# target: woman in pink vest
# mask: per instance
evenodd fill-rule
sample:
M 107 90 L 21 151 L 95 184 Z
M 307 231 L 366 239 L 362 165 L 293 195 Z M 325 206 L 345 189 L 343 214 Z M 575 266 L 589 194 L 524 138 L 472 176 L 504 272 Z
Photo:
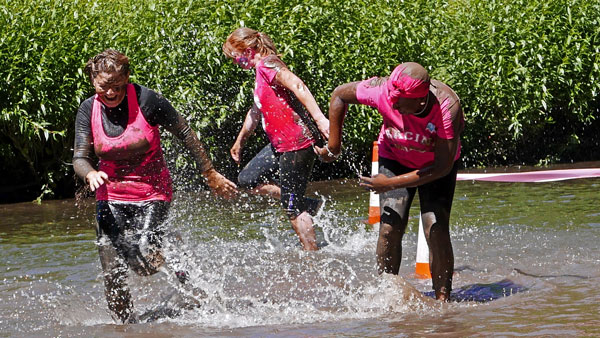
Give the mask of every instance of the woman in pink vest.
M 230 152 L 235 162 L 240 163 L 243 146 L 261 119 L 263 127 L 270 142 L 243 168 L 238 177 L 239 186 L 258 194 L 270 195 L 279 198 L 305 250 L 317 250 L 316 238 L 312 218 L 320 207 L 321 201 L 304 196 L 307 184 L 310 177 L 315 157 L 313 146 L 322 136 L 327 137 L 329 122 L 322 113 L 311 93 L 301 79 L 291 72 L 278 56 L 273 42 L 266 34 L 243 26 L 230 34 L 223 46 L 224 53 L 242 68 L 256 70 L 253 108 L 249 110 L 241 130 Z
M 439 81 L 430 79 L 427 70 L 419 64 L 410 62 L 398 65 L 389 77 L 368 79 L 339 86 L 334 91 L 330 102 L 329 115 L 331 125 L 329 142 L 326 147 L 316 149 L 324 162 L 331 162 L 340 154 L 342 124 L 349 104 L 363 104 L 376 108 L 383 118 L 383 124 L 379 136 L 379 174 L 373 177 L 360 177 L 361 185 L 380 194 L 381 222 L 377 247 L 377 260 L 379 272 L 398 274 L 401 261 L 402 239 L 407 225 L 410 206 L 417 191 L 418 192 L 426 239 L 430 249 L 430 264 L 433 286 L 437 300 L 448 300 L 451 292 L 454 259 L 449 230 L 449 219 L 455 187 L 460 154 L 460 135 L 464 127 L 463 114 L 458 97 L 451 88 Z
M 156 273 L 165 260 L 161 252 L 162 239 L 166 231 L 165 222 L 172 197 L 171 178 L 164 159 L 160 143 L 159 125 L 165 128 L 183 141 L 194 157 L 210 188 L 220 195 L 228 197 L 236 192 L 236 186 L 215 170 L 196 135 L 168 101 L 158 93 L 140 85 L 129 83 L 129 59 L 116 50 L 108 49 L 88 60 L 85 69 L 97 93 L 80 104 L 76 118 L 73 164 L 76 174 L 84 180 L 91 190 L 96 192 L 97 208 L 97 242 L 105 280 L 105 292 L 109 308 L 117 319 L 123 322 L 135 322 L 136 318 L 126 280 L 128 268 L 143 276 Z M 182 284 L 188 278 L 186 271 L 175 271 Z M 92 155 L 98 158 L 97 167 Z

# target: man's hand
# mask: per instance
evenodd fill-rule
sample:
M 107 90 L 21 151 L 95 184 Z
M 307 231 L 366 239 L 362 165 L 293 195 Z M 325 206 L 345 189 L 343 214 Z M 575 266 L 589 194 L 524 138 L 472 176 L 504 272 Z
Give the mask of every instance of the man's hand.
M 382 174 L 378 174 L 372 177 L 360 176 L 359 179 L 359 185 L 373 191 L 377 193 L 381 193 L 395 189 L 396 188 L 392 185 L 393 181 L 392 179 Z
M 211 169 L 206 172 L 202 174 L 207 178 L 207 183 L 212 191 L 218 195 L 223 197 L 229 199 L 233 197 L 238 193 L 237 186 L 232 182 L 222 175 L 215 170 Z
M 91 170 L 86 176 L 86 181 L 88 182 L 90 189 L 92 192 L 99 188 L 102 185 L 109 182 L 108 176 L 105 172 L 101 171 Z

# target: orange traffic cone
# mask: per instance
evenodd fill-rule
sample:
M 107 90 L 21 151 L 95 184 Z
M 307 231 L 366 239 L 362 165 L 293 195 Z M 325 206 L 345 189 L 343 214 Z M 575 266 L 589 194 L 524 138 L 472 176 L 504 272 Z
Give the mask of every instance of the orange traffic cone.
M 423 227 L 423 223 L 421 215 L 419 217 L 419 226 L 417 246 L 416 264 L 415 271 L 416 277 L 420 279 L 426 279 L 431 278 L 431 275 L 429 261 L 429 249 L 426 240 Z
M 379 224 L 380 220 L 380 206 L 379 195 L 372 191 L 370 192 L 369 213 L 368 223 L 372 225 Z M 371 172 L 371 176 L 374 176 L 378 174 L 378 145 L 377 141 L 373 141 L 372 165 Z

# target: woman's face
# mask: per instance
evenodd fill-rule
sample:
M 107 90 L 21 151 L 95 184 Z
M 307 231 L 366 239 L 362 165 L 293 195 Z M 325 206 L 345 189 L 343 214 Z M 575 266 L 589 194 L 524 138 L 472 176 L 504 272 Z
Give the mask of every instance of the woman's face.
M 107 107 L 112 108 L 117 107 L 125 97 L 127 85 L 129 81 L 129 74 L 125 75 L 115 72 L 101 72 L 94 78 L 93 83 L 96 93 L 100 99 Z
M 254 57 L 256 53 L 253 49 L 249 48 L 248 47 L 245 51 L 234 54 L 233 62 L 238 65 L 242 68 L 247 70 L 248 69 L 254 68 L 255 64 Z

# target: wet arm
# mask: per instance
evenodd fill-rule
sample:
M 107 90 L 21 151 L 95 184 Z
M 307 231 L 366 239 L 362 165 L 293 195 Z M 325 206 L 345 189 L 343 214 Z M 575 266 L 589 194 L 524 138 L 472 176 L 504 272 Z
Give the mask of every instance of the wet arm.
M 338 86 L 333 92 L 330 100 L 329 109 L 329 137 L 327 147 L 332 154 L 340 154 L 341 150 L 342 133 L 343 121 L 348 109 L 349 104 L 356 104 L 360 103 L 356 96 L 356 88 L 360 82 L 351 82 Z M 331 157 L 326 149 L 316 147 L 316 150 L 322 160 L 328 162 L 333 161 L 336 157 Z
M 85 181 L 86 177 L 90 172 L 95 170 L 94 166 L 93 166 L 91 158 L 87 154 L 91 153 L 91 144 L 85 145 L 76 145 L 75 146 L 73 159 L 72 160 L 73 167 L 75 172 L 81 179 Z
M 252 105 L 254 106 L 248 111 L 246 116 L 242 127 L 237 137 L 236 142 L 240 147 L 244 146 L 248 138 L 252 135 L 260 120 L 260 113 L 256 105 Z
M 361 185 L 374 190 L 379 193 L 398 188 L 409 187 L 416 187 L 433 181 L 447 175 L 453 168 L 455 158 L 458 150 L 460 135 L 464 126 L 462 118 L 462 110 L 459 103 L 458 103 L 449 108 L 451 113 L 454 132 L 454 137 L 451 139 L 446 139 L 438 138 L 435 143 L 434 152 L 434 161 L 433 165 L 401 175 L 389 178 L 384 175 L 378 175 L 372 178 L 368 177 L 361 177 Z
M 104 184 L 110 181 L 106 172 L 96 170 L 93 165 L 92 155 L 93 147 L 93 138 L 91 130 L 91 107 L 88 102 L 84 102 L 79 109 L 76 117 L 74 150 L 73 161 L 74 171 L 85 183 L 89 185 L 91 191 L 94 191 Z
M 319 107 L 314 97 L 308 88 L 302 80 L 288 69 L 284 67 L 276 74 L 276 80 L 289 90 L 293 92 L 298 99 L 306 108 L 319 127 L 321 129 L 328 125 L 328 121 Z
M 169 125 L 165 125 L 165 128 L 183 141 L 185 146 L 192 154 L 195 160 L 200 166 L 200 170 L 207 183 L 211 190 L 217 194 L 226 198 L 233 197 L 237 192 L 237 186 L 215 170 L 201 142 L 182 116 L 177 113 L 177 118 L 175 123 Z
M 93 140 L 91 132 L 91 112 L 86 110 L 91 110 L 91 107 L 87 108 L 82 104 L 78 111 L 76 116 L 74 150 L 72 162 L 75 172 L 81 179 L 85 181 L 86 177 L 90 172 L 95 170 L 92 157 L 93 145 Z
M 202 144 L 196 135 L 186 121 L 180 114 L 176 113 L 176 117 L 172 123 L 166 124 L 163 126 L 175 136 L 183 141 L 184 145 L 191 153 L 196 163 L 200 166 L 200 170 L 205 177 L 213 168 L 212 162 L 210 161 L 209 157 Z
M 370 179 L 372 186 L 377 192 L 381 192 L 399 188 L 410 187 L 415 187 L 432 182 L 448 174 L 453 167 L 454 161 L 454 155 L 456 154 L 458 143 L 458 138 L 448 140 L 444 139 L 437 139 L 435 146 L 435 157 L 433 165 L 401 175 L 387 178 L 383 175 L 378 175 Z M 370 181 L 366 178 L 361 176 L 361 181 L 365 182 Z M 364 184 L 360 185 L 369 186 Z
M 196 162 L 200 167 L 201 172 L 211 190 L 217 194 L 226 198 L 234 196 L 237 192 L 236 185 L 215 170 L 209 157 L 198 137 L 189 126 L 186 121 L 172 106 L 163 96 L 159 95 L 153 97 L 158 100 L 155 101 L 152 109 L 149 109 L 148 120 L 161 125 L 178 138 L 182 140 L 186 148 L 190 151 Z
M 212 163 L 202 144 L 187 122 L 176 110 L 166 98 L 151 90 L 149 90 L 142 93 L 140 100 L 143 112 L 149 122 L 153 125 L 160 125 L 178 138 L 183 141 L 184 145 L 190 152 L 195 161 L 200 167 L 201 172 L 204 176 L 213 168 Z
M 239 165 L 241 164 L 242 156 L 242 151 L 245 144 L 247 140 L 253 133 L 255 129 L 258 124 L 260 117 L 260 112 L 257 107 L 255 104 L 248 112 L 246 116 L 245 120 L 236 140 L 230 150 L 230 154 L 235 163 Z
M 434 152 L 434 163 L 431 167 L 424 168 L 416 172 L 420 179 L 416 181 L 411 185 L 405 185 L 408 186 L 416 186 L 428 183 L 432 181 L 447 175 L 452 169 L 456 155 L 458 151 L 460 136 L 464 128 L 463 115 L 462 109 L 459 100 L 456 98 L 455 102 L 448 107 L 448 112 L 451 117 L 454 138 L 450 139 L 444 139 L 438 138 L 435 143 Z

